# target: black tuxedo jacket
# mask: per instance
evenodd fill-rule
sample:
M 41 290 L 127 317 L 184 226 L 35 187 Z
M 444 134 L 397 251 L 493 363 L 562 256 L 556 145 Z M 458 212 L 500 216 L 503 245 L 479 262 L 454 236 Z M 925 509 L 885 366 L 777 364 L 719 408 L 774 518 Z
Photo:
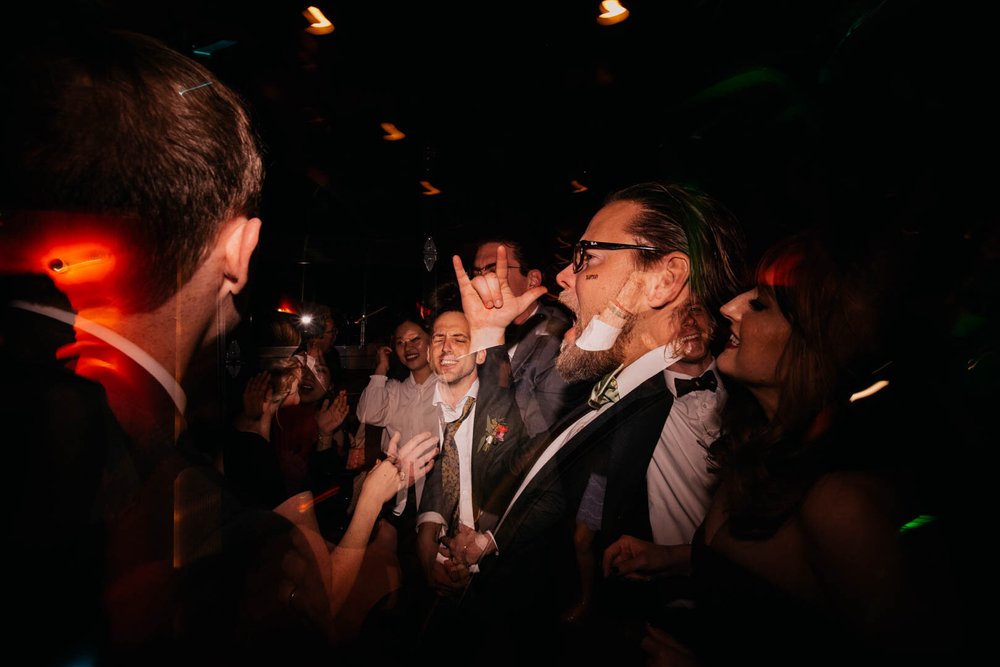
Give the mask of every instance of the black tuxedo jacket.
M 476 614 L 485 614 L 506 623 L 516 618 L 523 625 L 548 617 L 565 601 L 565 595 L 574 590 L 578 579 L 572 537 L 576 514 L 590 474 L 595 470 L 606 471 L 608 482 L 603 515 L 609 531 L 617 531 L 626 526 L 645 525 L 644 534 L 649 533 L 645 472 L 673 402 L 662 373 L 657 372 L 571 438 L 537 473 L 507 512 L 507 504 L 536 459 L 554 439 L 589 409 L 583 404 L 556 425 L 551 434 L 543 434 L 524 447 L 512 447 L 506 454 L 514 459 L 499 467 L 509 475 L 495 486 L 497 495 L 486 502 L 488 511 L 505 517 L 494 533 L 499 554 L 485 558 L 467 597 Z
M 115 360 L 97 382 L 85 379 L 56 361 L 54 344 L 73 340 L 73 328 L 33 313 L 12 309 L 4 313 L 4 332 L 18 335 L 0 337 L 0 413 L 12 442 L 8 452 L 17 480 L 7 505 L 15 542 L 11 595 L 22 601 L 12 631 L 15 649 L 21 644 L 41 664 L 61 664 L 89 655 L 100 664 L 180 664 L 196 657 L 220 665 L 251 657 L 286 655 L 290 647 L 312 651 L 320 640 L 287 607 L 279 592 L 282 557 L 292 546 L 292 525 L 276 513 L 246 509 L 229 494 L 224 479 L 183 440 L 175 441 L 175 407 L 158 382 L 128 359 L 111 353 L 96 355 L 96 361 Z M 113 406 L 131 404 L 132 410 L 113 412 Z

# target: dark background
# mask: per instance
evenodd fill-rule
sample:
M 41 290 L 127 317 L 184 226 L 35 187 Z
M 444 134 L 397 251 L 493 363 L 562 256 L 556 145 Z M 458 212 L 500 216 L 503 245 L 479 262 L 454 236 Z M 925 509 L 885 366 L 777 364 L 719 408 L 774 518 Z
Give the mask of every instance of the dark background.
M 51 3 L 31 14 L 8 4 L 5 26 L 29 35 L 56 20 L 95 20 L 151 34 L 200 61 L 248 99 L 266 147 L 265 225 L 244 307 L 253 319 L 283 302 L 320 301 L 338 310 L 341 345 L 358 345 L 359 317 L 384 307 L 368 321 L 367 339 L 383 335 L 399 310 L 412 306 L 451 274 L 450 256 L 478 234 L 498 227 L 528 233 L 557 253 L 575 240 L 610 188 L 657 177 L 691 183 L 722 199 L 744 222 L 754 254 L 775 238 L 817 222 L 862 235 L 884 225 L 936 238 L 948 260 L 960 268 L 988 256 L 995 269 L 996 79 L 995 39 L 984 3 L 876 1 L 624 0 L 632 15 L 620 25 L 598 26 L 599 1 L 549 2 L 319 2 L 336 31 L 319 37 L 306 33 L 305 2 L 216 0 L 155 2 L 105 1 Z M 436 244 L 439 259 L 431 272 L 424 269 L 422 247 L 429 236 Z M 392 122 L 408 136 L 400 142 L 383 141 L 382 122 Z M 235 42 L 206 56 L 193 53 L 221 40 Z M 423 195 L 422 179 L 442 190 L 438 196 Z M 573 179 L 589 188 L 575 194 Z

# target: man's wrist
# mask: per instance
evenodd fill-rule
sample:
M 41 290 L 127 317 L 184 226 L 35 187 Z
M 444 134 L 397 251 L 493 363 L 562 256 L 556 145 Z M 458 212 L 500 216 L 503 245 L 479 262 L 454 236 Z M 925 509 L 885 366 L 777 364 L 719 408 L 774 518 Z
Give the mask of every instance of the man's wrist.
M 490 555 L 498 551 L 496 543 L 491 532 L 489 531 L 483 533 L 477 533 L 474 539 L 475 545 L 481 552 L 482 556 Z
M 504 344 L 505 340 L 505 328 L 501 327 L 486 327 L 472 330 L 470 334 L 470 349 L 477 351 Z

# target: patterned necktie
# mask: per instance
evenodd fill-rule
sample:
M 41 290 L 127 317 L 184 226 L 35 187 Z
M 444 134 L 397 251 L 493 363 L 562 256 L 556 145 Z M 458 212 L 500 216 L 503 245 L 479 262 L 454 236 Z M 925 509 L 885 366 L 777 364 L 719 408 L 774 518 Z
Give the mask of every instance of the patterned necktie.
M 460 487 L 460 478 L 459 457 L 455 440 L 455 436 L 463 421 L 469 416 L 476 399 L 470 396 L 466 401 L 460 417 L 446 425 L 443 437 L 441 460 L 443 495 L 444 493 L 443 517 L 452 517 L 451 533 L 457 532 L 458 526 Z
M 675 383 L 675 387 L 678 398 L 692 391 L 705 390 L 715 392 L 717 388 L 717 379 L 712 370 L 708 370 L 702 376 L 691 379 L 676 378 Z
M 624 367 L 624 363 L 602 378 L 593 388 L 588 403 L 591 408 L 596 409 L 609 402 L 617 402 L 619 399 L 617 376 Z

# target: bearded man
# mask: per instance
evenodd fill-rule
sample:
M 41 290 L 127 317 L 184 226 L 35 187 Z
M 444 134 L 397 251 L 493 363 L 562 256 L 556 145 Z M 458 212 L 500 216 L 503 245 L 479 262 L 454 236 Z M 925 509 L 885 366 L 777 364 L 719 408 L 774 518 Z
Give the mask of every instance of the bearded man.
M 481 568 L 467 597 L 478 624 L 502 625 L 504 634 L 525 647 L 537 641 L 542 650 L 560 651 L 554 618 L 579 587 L 573 560 L 573 532 L 578 508 L 593 471 L 606 470 L 608 481 L 603 504 L 604 524 L 634 534 L 651 536 L 646 476 L 674 402 L 665 370 L 687 356 L 685 324 L 693 302 L 714 307 L 739 290 L 743 242 L 736 221 L 720 203 L 688 187 L 647 182 L 612 193 L 573 248 L 573 261 L 556 278 L 564 290 L 560 298 L 577 316 L 556 366 L 567 381 L 598 380 L 589 400 L 528 446 L 511 448 L 509 484 L 517 488 L 504 507 L 486 506 L 501 518 L 484 540 L 483 535 L 452 544 L 452 553 L 462 553 Z M 504 327 L 523 309 L 523 301 L 539 298 L 538 288 L 516 297 L 507 282 L 507 254 L 499 248 L 496 272 L 468 279 L 458 259 L 454 260 L 475 350 L 503 344 Z

